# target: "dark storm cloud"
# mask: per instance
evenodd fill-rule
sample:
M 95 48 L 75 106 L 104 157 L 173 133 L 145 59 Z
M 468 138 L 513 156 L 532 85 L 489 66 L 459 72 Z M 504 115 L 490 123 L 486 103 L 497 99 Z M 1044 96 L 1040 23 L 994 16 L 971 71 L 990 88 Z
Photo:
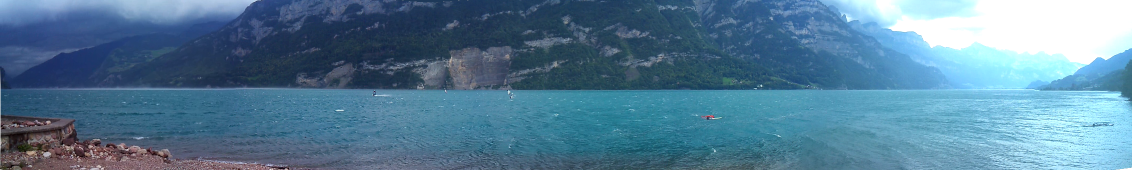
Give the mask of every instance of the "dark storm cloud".
M 978 2 L 977 0 L 894 0 L 890 2 L 879 2 L 876 0 L 820 0 L 824 3 L 838 8 L 842 12 L 854 20 L 860 20 L 864 22 L 874 22 L 883 27 L 888 27 L 893 25 L 902 17 L 908 17 L 914 19 L 924 20 L 948 17 L 968 17 L 973 16 L 977 13 L 974 9 Z
M 215 21 L 225 22 L 239 15 L 253 0 L 0 0 L 0 67 L 4 67 L 9 76 L 16 76 L 30 68 L 52 58 L 60 53 L 74 51 L 130 36 L 154 33 L 176 33 L 193 24 Z
M 13 26 L 18 26 L 59 19 L 77 12 L 103 12 L 116 14 L 125 19 L 137 21 L 146 21 L 159 24 L 177 24 L 183 22 L 195 21 L 206 18 L 232 17 L 241 13 L 246 6 L 253 0 L 0 0 L 0 25 Z

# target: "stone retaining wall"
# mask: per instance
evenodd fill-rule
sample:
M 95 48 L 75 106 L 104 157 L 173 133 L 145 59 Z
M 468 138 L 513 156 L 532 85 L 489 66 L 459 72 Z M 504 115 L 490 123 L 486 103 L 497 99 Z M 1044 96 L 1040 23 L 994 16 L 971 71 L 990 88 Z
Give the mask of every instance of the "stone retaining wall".
M 57 145 L 67 139 L 75 140 L 77 136 L 73 123 L 74 119 L 48 118 L 16 116 L 11 116 L 5 115 L 1 116 L 4 122 L 17 121 L 32 121 L 37 120 L 42 121 L 52 121 L 50 125 L 28 127 L 11 129 L 4 129 L 2 132 L 2 145 L 1 149 L 6 152 L 15 150 L 17 145 L 24 144 L 48 144 Z

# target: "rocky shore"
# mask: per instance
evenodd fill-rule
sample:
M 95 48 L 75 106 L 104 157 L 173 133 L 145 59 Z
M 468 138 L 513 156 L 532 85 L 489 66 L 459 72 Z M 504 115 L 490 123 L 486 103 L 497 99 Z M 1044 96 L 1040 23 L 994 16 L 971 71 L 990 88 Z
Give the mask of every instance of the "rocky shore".
M 261 169 L 269 170 L 280 169 L 292 169 L 288 167 L 271 166 L 258 164 L 226 163 L 222 162 L 199 160 L 184 160 L 170 159 L 173 153 L 166 149 L 157 150 L 135 146 L 129 146 L 124 143 L 114 144 L 102 144 L 99 139 L 78 142 L 74 141 L 63 141 L 62 144 L 30 146 L 30 145 L 21 146 L 20 151 L 8 152 L 2 154 L 0 169 L 13 169 L 17 170 L 28 169 L 72 169 L 79 170 L 126 169 L 246 169 L 250 170 Z

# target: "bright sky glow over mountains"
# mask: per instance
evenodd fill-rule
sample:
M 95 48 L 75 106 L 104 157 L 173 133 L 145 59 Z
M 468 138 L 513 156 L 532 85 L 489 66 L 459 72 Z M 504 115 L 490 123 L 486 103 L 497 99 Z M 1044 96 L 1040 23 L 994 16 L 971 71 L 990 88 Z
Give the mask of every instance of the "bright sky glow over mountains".
M 1132 1 L 1106 0 L 1081 0 L 1075 1 L 1053 0 L 821 0 L 825 4 L 835 6 L 851 20 L 861 20 L 865 22 L 876 22 L 880 25 L 896 31 L 914 31 L 921 35 L 930 45 L 957 48 L 963 48 L 975 42 L 999 49 L 1033 53 L 1044 52 L 1052 54 L 1060 53 L 1066 56 L 1072 61 L 1087 64 L 1097 57 L 1107 58 L 1132 47 L 1132 9 Z

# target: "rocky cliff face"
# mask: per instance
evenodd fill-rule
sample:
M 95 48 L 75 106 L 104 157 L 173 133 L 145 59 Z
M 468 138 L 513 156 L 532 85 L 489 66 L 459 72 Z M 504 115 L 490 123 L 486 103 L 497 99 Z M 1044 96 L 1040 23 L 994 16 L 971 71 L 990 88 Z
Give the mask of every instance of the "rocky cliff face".
M 438 89 L 442 88 L 446 83 L 450 71 L 448 68 L 449 62 L 445 61 L 435 61 L 429 63 L 423 67 L 419 67 L 413 71 L 415 73 L 421 76 L 421 78 L 425 83 L 417 89 L 422 89 L 426 88 L 433 89 Z
M 353 63 L 346 63 L 342 61 L 335 64 L 336 67 L 327 74 L 314 76 L 306 73 L 300 73 L 296 75 L 295 83 L 304 88 L 346 88 L 352 79 L 356 69 Z
M 220 30 L 192 41 L 159 60 L 120 75 L 122 81 L 154 86 L 292 86 L 326 88 L 438 88 L 471 89 L 518 88 L 535 89 L 748 89 L 762 86 L 784 89 L 811 88 L 880 89 L 937 88 L 946 83 L 937 70 L 917 63 L 902 54 L 880 47 L 877 42 L 849 28 L 839 13 L 815 0 L 712 0 L 666 1 L 629 0 L 621 1 L 557 0 L 462 1 L 343 0 L 263 0 L 254 3 L 239 17 Z
M 511 59 L 512 48 L 506 47 L 492 47 L 482 51 L 477 48 L 467 48 L 460 50 L 454 50 L 450 52 L 451 56 L 448 63 L 448 70 L 452 80 L 454 89 L 475 89 L 481 87 L 488 87 L 505 84 Z

